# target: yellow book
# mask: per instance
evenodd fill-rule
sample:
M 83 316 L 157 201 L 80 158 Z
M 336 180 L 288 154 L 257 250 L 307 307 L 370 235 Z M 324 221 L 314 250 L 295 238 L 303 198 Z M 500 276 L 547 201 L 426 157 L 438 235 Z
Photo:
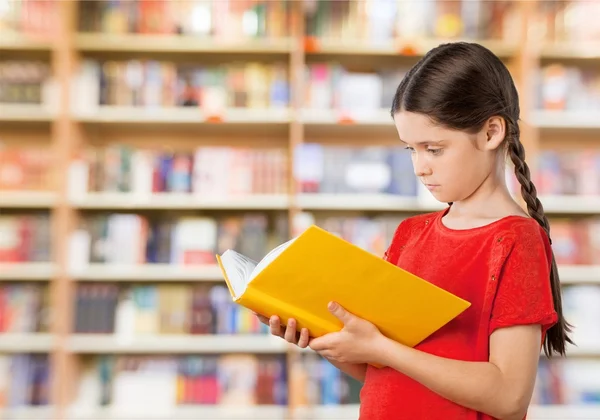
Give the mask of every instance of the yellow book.
M 258 263 L 232 250 L 227 250 L 217 259 L 234 302 L 267 317 L 278 315 L 284 324 L 290 318 L 297 319 L 297 329 L 307 328 L 312 337 L 318 337 L 331 332 L 339 331 L 344 325 L 326 309 L 329 301 L 336 301 L 350 312 L 373 323 L 387 337 L 403 344 L 413 347 L 446 324 L 469 307 L 470 303 L 323 229 L 313 225 L 297 237 L 275 248 Z

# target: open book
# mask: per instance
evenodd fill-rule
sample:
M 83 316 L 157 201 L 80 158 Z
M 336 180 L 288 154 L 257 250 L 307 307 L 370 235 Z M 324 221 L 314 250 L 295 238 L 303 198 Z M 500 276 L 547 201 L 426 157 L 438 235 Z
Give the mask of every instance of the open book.
M 445 325 L 469 307 L 470 303 L 432 284 L 333 234 L 313 225 L 297 237 L 273 249 L 259 263 L 233 250 L 227 250 L 217 259 L 234 302 L 266 317 L 278 315 L 284 324 L 290 318 L 296 318 L 298 330 L 306 327 L 313 338 L 342 329 L 342 323 L 326 309 L 328 302 L 335 301 L 352 313 L 375 324 L 384 335 L 396 341 L 412 347 Z

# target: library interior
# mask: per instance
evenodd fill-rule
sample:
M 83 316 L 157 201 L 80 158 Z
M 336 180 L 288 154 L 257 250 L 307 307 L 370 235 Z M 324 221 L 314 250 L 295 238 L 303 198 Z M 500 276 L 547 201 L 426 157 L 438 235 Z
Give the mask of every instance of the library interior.
M 565 357 L 540 358 L 528 419 L 600 419 L 600 47 L 600 0 L 51 0 L 0 0 L 0 419 L 132 420 L 137 419 L 314 419 L 347 420 L 358 418 L 362 383 L 340 371 L 315 351 L 300 348 L 272 335 L 251 311 L 233 302 L 215 256 L 231 248 L 255 260 L 315 224 L 376 255 L 383 256 L 400 221 L 445 207 L 419 182 L 389 114 L 395 91 L 407 71 L 431 49 L 445 42 L 464 40 L 484 44 L 506 64 L 519 91 L 521 137 L 538 194 L 549 218 L 566 319 L 575 327 Z M 517 200 L 521 200 L 514 172 L 507 171 L 507 181 Z

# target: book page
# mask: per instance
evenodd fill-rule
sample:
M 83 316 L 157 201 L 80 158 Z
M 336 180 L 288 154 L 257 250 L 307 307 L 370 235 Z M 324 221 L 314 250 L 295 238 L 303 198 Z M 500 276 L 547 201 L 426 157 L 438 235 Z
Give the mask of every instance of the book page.
M 221 260 L 236 297 L 241 296 L 244 292 L 253 270 L 257 265 L 257 262 L 233 250 L 226 250 L 221 257 Z
M 258 264 L 253 270 L 250 277 L 249 282 L 253 279 L 265 268 L 273 261 L 286 249 L 292 244 L 295 239 L 294 238 L 278 246 L 268 253 Z

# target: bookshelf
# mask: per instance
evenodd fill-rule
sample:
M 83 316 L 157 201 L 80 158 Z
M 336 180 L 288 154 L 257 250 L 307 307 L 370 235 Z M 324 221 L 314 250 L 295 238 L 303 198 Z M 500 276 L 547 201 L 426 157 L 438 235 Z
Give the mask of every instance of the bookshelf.
M 43 212 L 51 215 L 52 255 L 50 261 L 0 263 L 0 281 L 7 282 L 47 283 L 51 291 L 51 304 L 56 316 L 50 333 L 8 334 L 0 335 L 0 353 L 46 353 L 50 355 L 53 391 L 50 407 L 7 410 L 9 418 L 111 419 L 152 418 L 356 418 L 357 405 L 297 407 L 293 401 L 281 406 L 265 404 L 241 409 L 226 407 L 180 407 L 163 412 L 125 412 L 115 408 L 73 407 L 73 393 L 79 381 L 79 359 L 100 354 L 137 355 L 249 353 L 286 356 L 288 370 L 303 354 L 274 339 L 256 334 L 190 336 L 173 334 L 132 335 L 73 333 L 74 304 L 78 285 L 113 283 L 120 287 L 132 284 L 220 284 L 221 274 L 214 264 L 186 266 L 166 262 L 112 263 L 87 262 L 76 264 L 72 262 L 73 235 L 90 216 L 101 214 L 134 214 L 150 219 L 167 214 L 200 215 L 217 219 L 231 215 L 264 213 L 271 219 L 281 213 L 291 222 L 306 213 L 344 217 L 352 215 L 405 215 L 438 210 L 440 205 L 417 195 L 304 192 L 299 186 L 297 152 L 300 145 L 312 143 L 338 147 L 365 146 L 367 139 L 381 146 L 394 146 L 396 135 L 386 106 L 358 110 L 308 105 L 304 99 L 312 81 L 305 78 L 304 66 L 327 62 L 351 69 L 378 71 L 392 64 L 406 67 L 447 38 L 420 37 L 371 43 L 324 35 L 316 38 L 303 17 L 301 2 L 291 2 L 288 32 L 282 36 L 226 39 L 189 35 L 124 33 L 106 34 L 79 31 L 77 21 L 83 2 L 55 2 L 59 23 L 54 38 L 13 34 L 0 37 L 1 58 L 46 60 L 52 67 L 53 78 L 46 87 L 55 101 L 43 104 L 0 103 L 0 138 L 12 145 L 31 144 L 48 146 L 56 173 L 49 188 L 0 191 L 0 214 Z M 88 146 L 103 149 L 116 142 L 137 149 L 167 149 L 172 152 L 214 146 L 282 149 L 286 157 L 286 191 L 214 196 L 189 192 L 89 190 L 78 178 L 89 173 L 78 163 Z M 154 60 L 177 64 L 204 61 L 210 66 L 233 62 L 283 64 L 287 69 L 289 96 L 284 105 L 256 107 L 237 106 L 218 98 L 219 107 L 149 106 L 85 101 L 95 92 L 77 90 L 87 86 L 80 66 L 87 61 L 127 62 L 131 60 Z M 479 41 L 496 52 L 514 71 L 523 104 L 523 136 L 531 163 L 543 152 L 568 139 L 568 149 L 598 148 L 599 109 L 545 109 L 540 106 L 539 93 L 529 87 L 539 76 L 537 72 L 549 63 L 564 62 L 597 66 L 598 44 L 539 39 L 526 29 L 544 15 L 537 2 L 517 2 L 517 10 L 524 15 L 518 33 L 511 40 L 486 39 Z M 546 212 L 554 218 L 587 219 L 600 215 L 600 194 L 583 196 L 569 191 L 559 193 L 548 191 L 541 195 Z M 561 263 L 559 267 L 563 283 L 568 286 L 600 286 L 600 261 L 585 264 Z M 598 406 L 535 405 L 531 409 L 531 418 L 600 418 Z M 600 360 L 600 350 L 579 348 L 572 350 L 572 358 Z M 293 235 L 294 225 L 289 222 L 288 233 Z

